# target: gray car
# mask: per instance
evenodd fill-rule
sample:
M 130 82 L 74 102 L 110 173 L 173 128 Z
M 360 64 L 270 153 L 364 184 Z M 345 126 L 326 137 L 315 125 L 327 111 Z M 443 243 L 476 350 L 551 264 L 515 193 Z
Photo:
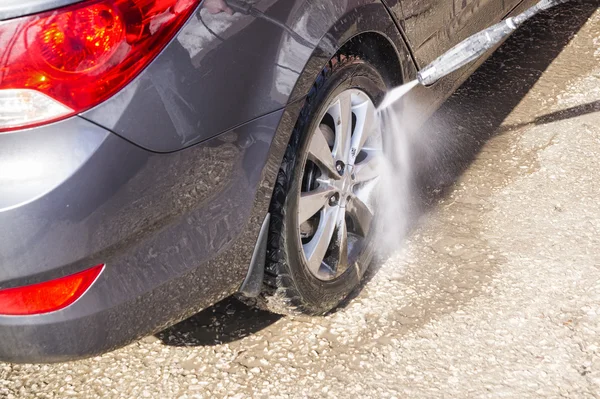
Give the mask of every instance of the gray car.
M 388 89 L 414 79 L 420 68 L 466 37 L 533 3 L 519 0 L 79 0 L 3 0 L 0 11 L 0 359 L 15 362 L 62 361 L 103 353 L 169 326 L 236 292 L 275 312 L 322 314 L 332 309 L 357 286 L 372 258 L 378 170 L 386 139 L 377 127 L 375 111 Z M 451 75 L 430 88 L 416 90 L 412 102 L 421 111 L 411 117 L 424 120 L 468 75 L 474 68 Z

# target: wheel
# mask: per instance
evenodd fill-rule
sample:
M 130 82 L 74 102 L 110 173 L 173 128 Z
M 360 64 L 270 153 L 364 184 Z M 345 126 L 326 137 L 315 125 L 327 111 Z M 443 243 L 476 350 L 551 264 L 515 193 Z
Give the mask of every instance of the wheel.
M 323 314 L 335 307 L 359 284 L 372 258 L 377 204 L 378 169 L 383 155 L 383 142 L 375 113 L 375 104 L 382 100 L 387 89 L 383 79 L 374 66 L 356 56 L 338 56 L 330 61 L 311 90 L 294 130 L 279 172 L 270 209 L 271 216 L 265 273 L 264 291 L 261 296 L 262 307 L 278 313 L 292 313 Z

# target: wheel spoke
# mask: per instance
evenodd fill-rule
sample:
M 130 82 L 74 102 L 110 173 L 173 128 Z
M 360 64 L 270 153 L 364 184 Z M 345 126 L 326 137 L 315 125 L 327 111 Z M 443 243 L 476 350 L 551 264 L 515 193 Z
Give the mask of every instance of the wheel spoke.
M 322 262 L 333 237 L 340 208 L 335 207 L 333 208 L 326 209 L 322 216 L 316 233 L 311 240 L 311 241 L 303 246 L 305 255 L 308 262 L 309 269 L 316 275 L 318 275 Z
M 332 178 L 339 179 L 339 175 L 336 170 L 335 165 L 334 158 L 327 141 L 320 127 L 317 128 L 312 137 L 308 152 L 309 152 L 309 157 L 321 167 L 325 169 L 324 171 Z
M 335 159 L 348 164 L 348 159 L 350 147 L 350 143 L 352 131 L 352 115 L 351 94 L 348 92 L 342 94 L 338 100 L 334 105 L 333 116 L 336 124 L 335 131 L 335 144 L 333 150 L 333 155 Z
M 338 248 L 338 260 L 337 267 L 334 273 L 338 276 L 342 274 L 349 266 L 348 261 L 348 251 L 347 232 L 347 228 L 344 211 L 340 211 L 338 217 L 336 229 L 337 234 L 336 241 Z
M 363 148 L 366 141 L 376 130 L 374 115 L 375 113 L 375 108 L 372 102 L 367 100 L 362 103 L 357 105 L 351 109 L 356 117 L 356 123 L 353 134 L 349 159 L 349 164 L 354 166 L 355 159 Z
M 364 202 L 356 196 L 352 196 L 351 199 L 346 206 L 346 210 L 353 219 L 355 221 L 354 226 L 357 228 L 355 232 L 365 238 L 368 234 L 373 220 L 373 214 Z
M 363 150 L 367 153 L 367 157 L 359 163 L 355 164 L 354 171 L 354 183 L 362 183 L 373 179 L 379 176 L 381 172 L 381 163 L 382 151 L 378 150 L 370 149 L 368 150 Z
M 301 193 L 299 204 L 298 217 L 298 223 L 301 224 L 308 220 L 325 206 L 331 196 L 335 193 L 335 189 L 331 186 L 323 186 L 311 191 Z

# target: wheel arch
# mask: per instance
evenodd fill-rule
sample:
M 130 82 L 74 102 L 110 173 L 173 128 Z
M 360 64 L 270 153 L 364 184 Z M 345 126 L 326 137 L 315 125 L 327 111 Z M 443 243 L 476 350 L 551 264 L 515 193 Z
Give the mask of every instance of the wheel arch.
M 417 70 L 408 46 L 403 37 L 400 30 L 384 5 L 378 0 L 355 0 L 356 5 L 336 20 L 326 31 L 306 62 L 291 92 L 286 109 L 277 129 L 271 150 L 270 163 L 279 167 L 294 127 L 303 107 L 305 99 L 314 85 L 319 75 L 330 61 L 337 55 L 346 52 L 350 55 L 356 55 L 369 61 L 377 63 L 384 79 L 390 88 L 416 78 Z M 274 186 L 276 173 L 272 170 L 265 178 L 269 188 Z
M 379 0 L 375 1 L 363 0 L 350 9 L 333 24 L 329 28 L 323 36 L 307 61 L 298 79 L 289 99 L 290 103 L 299 100 L 307 95 L 319 74 L 330 60 L 336 55 L 342 53 L 356 55 L 375 63 L 381 70 L 391 87 L 416 78 L 417 71 L 408 46 L 401 33 L 400 29 L 396 24 L 385 7 Z

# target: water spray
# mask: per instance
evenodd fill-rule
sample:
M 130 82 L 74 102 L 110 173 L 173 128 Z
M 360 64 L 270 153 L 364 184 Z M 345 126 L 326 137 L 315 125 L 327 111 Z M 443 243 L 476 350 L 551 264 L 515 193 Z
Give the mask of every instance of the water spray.
M 555 6 L 569 0 L 543 0 L 519 15 L 507 19 L 491 27 L 466 39 L 438 58 L 419 72 L 416 79 L 390 91 L 379 106 L 377 112 L 380 131 L 385 131 L 388 138 L 386 146 L 386 157 L 379 170 L 382 181 L 381 187 L 382 193 L 380 207 L 385 210 L 380 215 L 385 215 L 379 223 L 382 229 L 379 242 L 384 253 L 397 250 L 402 244 L 411 226 L 419 216 L 419 182 L 415 180 L 419 169 L 414 166 L 435 147 L 445 145 L 444 140 L 433 141 L 430 135 L 425 143 L 426 132 L 415 130 L 417 124 L 409 113 L 405 114 L 399 113 L 391 105 L 403 97 L 418 85 L 430 86 L 442 78 L 479 58 L 499 44 L 526 21 L 541 11 Z M 390 219 L 389 215 L 398 215 Z
M 430 86 L 442 78 L 474 61 L 499 44 L 528 20 L 540 12 L 570 0 L 543 0 L 517 16 L 508 18 L 499 23 L 469 37 L 420 70 L 415 81 L 408 83 L 389 92 L 379 108 L 385 108 L 401 98 L 417 85 Z

